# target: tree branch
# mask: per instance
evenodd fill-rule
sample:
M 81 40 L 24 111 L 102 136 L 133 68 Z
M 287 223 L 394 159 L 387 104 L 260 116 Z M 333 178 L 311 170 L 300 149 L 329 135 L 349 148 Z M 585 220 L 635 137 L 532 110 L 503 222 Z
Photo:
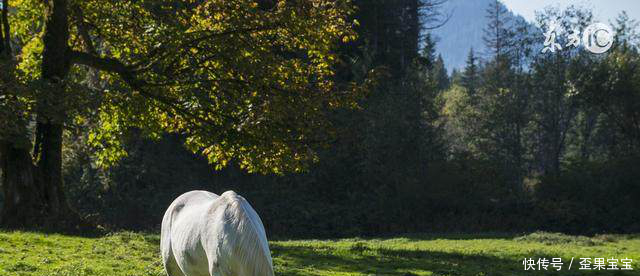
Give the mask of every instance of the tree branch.
M 149 92 L 145 88 L 151 84 L 143 80 L 139 79 L 135 72 L 132 71 L 130 67 L 124 64 L 117 59 L 101 57 L 83 52 L 70 50 L 69 56 L 71 59 L 72 64 L 85 65 L 99 70 L 118 74 L 126 84 L 130 86 L 134 90 L 138 92 L 145 97 L 156 101 L 165 107 L 165 111 L 172 113 L 172 111 L 192 120 L 199 123 L 219 129 L 219 125 L 210 120 L 192 112 L 184 108 L 178 100 L 169 98 L 164 96 Z
M 144 81 L 138 79 L 129 67 L 122 63 L 117 59 L 100 57 L 95 55 L 83 52 L 71 50 L 70 55 L 72 64 L 78 64 L 88 66 L 100 70 L 115 73 L 119 75 L 123 80 L 126 83 L 132 88 L 136 90 L 141 90 L 140 88 L 144 85 Z

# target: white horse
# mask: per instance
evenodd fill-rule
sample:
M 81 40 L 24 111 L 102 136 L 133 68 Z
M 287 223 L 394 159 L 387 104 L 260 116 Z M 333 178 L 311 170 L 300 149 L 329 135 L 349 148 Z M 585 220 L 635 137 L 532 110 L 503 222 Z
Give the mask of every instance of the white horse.
M 165 270 L 169 276 L 274 276 L 271 256 L 263 224 L 258 215 L 246 200 L 232 191 L 227 191 L 220 196 L 206 191 L 190 191 L 176 198 L 166 211 L 162 222 L 161 237 L 161 252 Z

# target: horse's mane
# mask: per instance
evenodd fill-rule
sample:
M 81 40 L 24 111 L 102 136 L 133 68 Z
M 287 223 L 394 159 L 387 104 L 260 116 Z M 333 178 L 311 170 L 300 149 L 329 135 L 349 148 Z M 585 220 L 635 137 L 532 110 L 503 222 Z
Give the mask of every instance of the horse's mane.
M 227 204 L 227 208 L 225 208 L 225 217 L 230 219 L 229 223 L 236 229 L 237 233 L 234 237 L 228 237 L 235 246 L 234 250 L 236 259 L 245 270 L 246 275 L 255 276 L 273 276 L 272 258 L 269 250 L 263 225 L 258 215 L 246 200 L 232 191 L 228 191 L 221 195 L 220 199 L 225 200 Z

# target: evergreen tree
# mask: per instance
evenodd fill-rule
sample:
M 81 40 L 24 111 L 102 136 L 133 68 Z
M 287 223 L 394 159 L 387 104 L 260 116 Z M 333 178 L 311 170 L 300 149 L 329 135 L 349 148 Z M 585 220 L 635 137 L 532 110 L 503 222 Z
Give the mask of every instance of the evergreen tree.
M 626 11 L 622 11 L 615 20 L 615 26 L 614 47 L 631 47 L 639 45 L 640 41 L 640 33 L 638 33 L 638 26 L 640 26 L 640 22 L 636 20 L 629 17 Z
M 374 197 L 372 204 L 378 204 L 387 214 L 381 217 L 393 217 L 395 212 L 416 207 L 417 200 L 403 199 L 399 197 L 412 197 L 416 193 L 405 193 L 405 191 L 418 188 L 422 189 L 424 173 L 429 159 L 437 157 L 433 127 L 434 116 L 433 99 L 436 87 L 431 85 L 433 71 L 428 68 L 435 68 L 437 61 L 435 54 L 434 42 L 428 33 L 424 38 L 425 45 L 420 54 L 420 36 L 423 26 L 425 12 L 430 13 L 439 6 L 440 1 L 401 0 L 397 1 L 370 0 L 355 1 L 359 8 L 357 17 L 361 24 L 358 30 L 362 47 L 373 59 L 372 67 L 384 69 L 386 75 L 378 80 L 378 85 L 361 104 L 363 111 L 362 123 L 359 127 L 362 139 L 360 182 L 369 186 Z M 446 78 L 446 72 L 441 60 L 440 69 Z M 408 220 L 410 217 L 402 218 L 395 217 L 400 220 Z
M 527 122 L 527 98 L 530 93 L 526 88 L 518 72 L 514 68 L 513 55 L 516 45 L 509 12 L 501 1 L 492 1 L 486 12 L 489 21 L 485 29 L 484 39 L 488 53 L 488 61 L 484 64 L 482 74 L 482 87 L 476 90 L 474 108 L 476 112 L 478 127 L 475 132 L 477 147 L 483 156 L 500 168 L 501 173 L 506 180 L 506 185 L 513 195 L 520 196 L 522 189 L 522 181 L 524 177 L 525 161 L 524 132 Z
M 477 60 L 473 48 L 471 48 L 468 55 L 465 68 L 461 76 L 461 85 L 466 88 L 470 95 L 475 95 L 479 85 L 479 76 Z
M 451 85 L 462 85 L 462 83 L 463 73 L 457 69 L 455 68 L 454 68 L 451 73 L 450 79 Z
M 499 62 L 509 62 L 513 49 L 514 43 L 513 39 L 515 35 L 511 27 L 511 14 L 500 0 L 493 0 L 490 4 L 486 11 L 488 21 L 488 25 L 485 27 L 483 39 L 489 52 L 489 54 Z
M 450 86 L 450 81 L 445 64 L 441 55 L 438 55 L 438 56 L 434 65 L 433 72 L 432 74 L 434 79 L 436 83 L 436 90 L 438 91 L 442 91 L 446 89 Z
M 424 38 L 424 46 L 422 50 L 421 56 L 423 62 L 422 62 L 425 67 L 425 69 L 429 70 L 433 69 L 434 65 L 434 63 L 436 60 L 436 43 L 431 33 L 427 33 Z

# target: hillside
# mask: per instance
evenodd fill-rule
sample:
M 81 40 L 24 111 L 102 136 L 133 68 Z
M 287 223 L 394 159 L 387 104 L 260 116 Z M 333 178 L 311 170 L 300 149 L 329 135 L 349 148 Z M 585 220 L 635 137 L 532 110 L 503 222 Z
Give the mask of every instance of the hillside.
M 484 29 L 488 22 L 486 10 L 494 0 L 448 0 L 442 7 L 442 12 L 451 16 L 449 20 L 441 27 L 430 31 L 437 38 L 437 52 L 442 55 L 445 64 L 450 71 L 455 68 L 459 69 L 463 68 L 469 51 L 472 48 L 481 55 L 486 53 L 483 39 Z M 512 17 L 512 22 L 519 20 L 524 20 L 524 18 L 509 12 Z

